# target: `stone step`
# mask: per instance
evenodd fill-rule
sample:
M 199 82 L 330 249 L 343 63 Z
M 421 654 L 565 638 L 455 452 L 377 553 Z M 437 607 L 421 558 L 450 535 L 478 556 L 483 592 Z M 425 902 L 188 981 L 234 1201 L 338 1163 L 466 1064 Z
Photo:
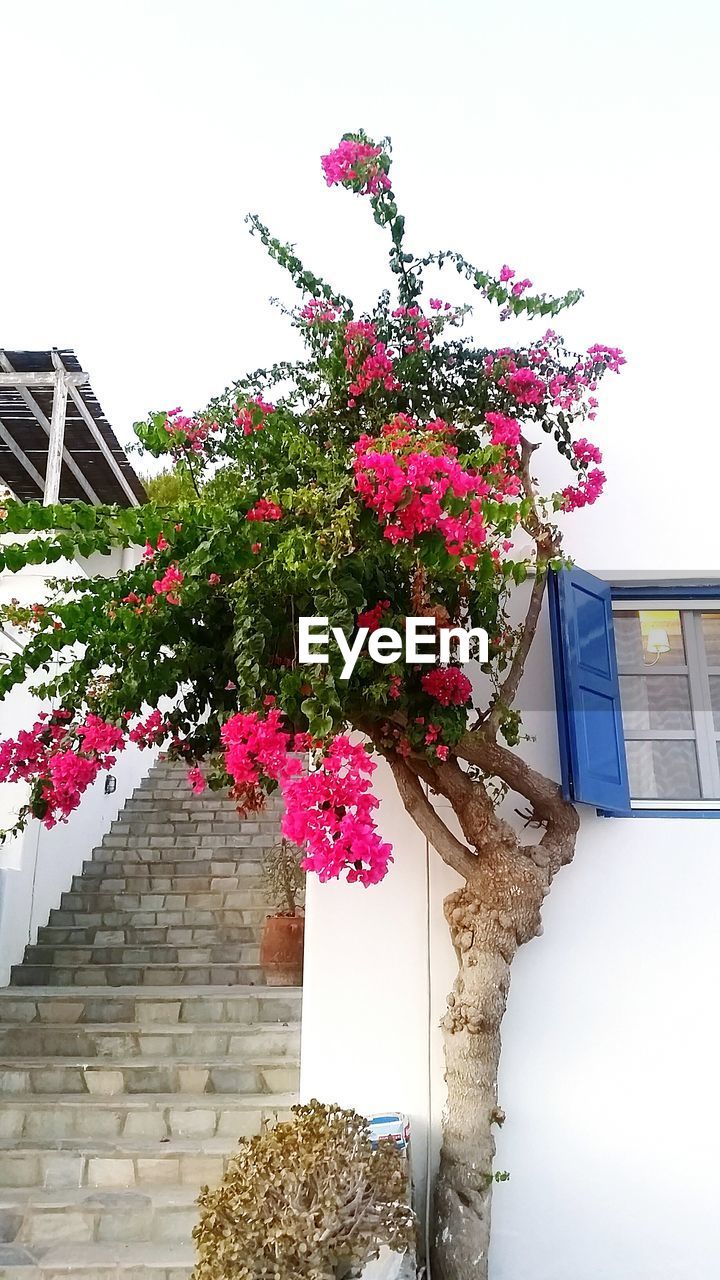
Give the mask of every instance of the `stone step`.
M 215 812 L 199 809 L 175 809 L 150 800 L 140 808 L 131 801 L 124 808 L 120 816 L 111 823 L 107 835 L 139 834 L 164 835 L 176 830 L 182 832 L 185 828 L 206 834 L 215 833 L 251 841 L 259 835 L 274 835 L 283 816 L 280 811 L 263 821 L 251 822 L 240 821 L 235 812 Z
M 250 1136 L 289 1116 L 296 1094 L 233 1094 L 227 1094 L 115 1094 L 108 1097 L 89 1094 L 75 1095 L 5 1095 L 0 1110 L 0 1136 L 3 1140 L 43 1147 L 51 1143 L 80 1139 L 103 1140 L 111 1151 L 117 1140 L 148 1140 L 224 1138 L 231 1143 L 244 1136 Z
M 259 962 L 259 947 L 254 941 L 249 943 L 212 942 L 202 946 L 193 944 L 176 946 L 159 943 L 152 943 L 141 946 L 129 944 L 82 946 L 64 944 L 52 945 L 42 944 L 28 945 L 25 950 L 24 964 L 62 968 L 91 965 L 120 965 L 141 966 L 155 964 L 184 966 L 198 964 L 237 964 L 257 966 Z
M 219 893 L 238 891 L 263 893 L 261 879 L 258 874 L 231 874 L 207 876 L 196 876 L 184 874 L 179 876 L 156 874 L 137 876 L 120 875 L 114 871 L 99 877 L 74 876 L 69 892 L 82 894 L 89 897 L 97 893 L 128 894 L 136 895 L 143 894 L 181 895 Z
M 192 907 L 179 910 L 162 909 L 151 911 L 141 911 L 133 909 L 94 911 L 78 909 L 53 909 L 50 913 L 50 927 L 122 928 L 129 925 L 140 928 L 165 927 L 210 927 L 216 924 L 223 927 L 248 926 L 259 929 L 269 910 L 265 906 L 217 909 Z
M 42 926 L 38 932 L 38 945 L 110 946 L 158 944 L 170 946 L 203 945 L 222 943 L 246 944 L 254 942 L 258 935 L 259 921 L 257 926 L 176 926 L 172 925 L 140 927 L 129 925 L 114 930 L 95 926 Z
M 3 1280 L 66 1280 L 71 1275 L 79 1280 L 185 1280 L 190 1280 L 195 1262 L 195 1251 L 192 1243 L 174 1242 L 129 1244 L 124 1242 L 113 1245 L 75 1242 L 70 1245 L 41 1246 L 37 1249 L 13 1244 L 0 1244 L 0 1275 Z
M 61 895 L 60 910 L 99 913 L 106 911 L 121 910 L 141 913 L 186 910 L 210 910 L 258 908 L 267 907 L 267 901 L 263 893 L 256 888 L 204 892 L 198 891 L 183 893 L 127 893 L 107 891 L 100 889 L 81 893 L 68 891 Z
M 154 1023 L 150 1024 L 113 1022 L 64 1026 L 55 1024 L 0 1025 L 0 1057 L 4 1059 L 49 1056 L 87 1060 L 97 1058 L 105 1062 L 115 1058 L 129 1059 L 134 1058 L 201 1059 L 208 1055 L 217 1058 L 225 1054 L 233 1064 L 268 1054 L 275 1058 L 299 1054 L 300 1028 L 297 1022 L 282 1025 L 225 1023 L 201 1024 Z
M 228 864 L 233 867 L 247 863 L 256 864 L 259 871 L 266 846 L 230 845 L 221 845 L 214 848 L 199 847 L 195 836 L 178 836 L 172 846 L 157 848 L 149 844 L 141 846 L 101 847 L 93 851 L 92 858 L 83 865 L 96 868 L 102 865 L 122 868 L 122 874 L 145 874 L 142 867 L 159 865 L 159 874 L 165 874 L 165 864 L 192 861 L 194 868 L 201 864 L 201 871 L 205 871 L 205 864 L 210 862 L 214 864 L 223 863 L 225 867 L 218 867 L 214 874 L 227 873 Z
M 179 1185 L 200 1187 L 218 1182 L 233 1151 L 233 1142 L 226 1138 L 197 1140 L 120 1140 L 111 1147 L 105 1142 L 85 1138 L 65 1141 L 57 1145 L 12 1146 L 0 1139 L 0 1189 L 34 1188 L 54 1191 L 84 1188 L 121 1189 Z
M 171 877 L 190 875 L 194 877 L 208 879 L 231 876 L 242 877 L 262 876 L 262 860 L 249 854 L 240 858 L 196 859 L 178 849 L 173 860 L 129 862 L 114 859 L 110 862 L 98 861 L 85 861 L 80 879 L 97 881 L 110 874 L 114 877 L 132 877 L 146 881 L 154 876 Z
M 72 964 L 60 965 L 21 964 L 11 967 L 11 985 L 15 987 L 42 986 L 70 987 L 76 986 L 114 987 L 156 985 L 161 986 L 190 985 L 215 986 L 256 985 L 264 983 L 263 971 L 259 965 L 225 964 L 211 964 L 164 965 L 151 963 L 142 965 L 118 964 L 76 966 Z
M 288 1061 L 285 1056 L 267 1053 L 240 1061 L 206 1055 L 201 1063 L 193 1059 L 113 1059 L 112 1064 L 48 1057 L 33 1059 L 27 1056 L 0 1060 L 0 1096 L 15 1095 L 68 1094 L 113 1097 L 120 1094 L 176 1093 L 209 1094 L 219 1093 L 266 1094 L 297 1091 L 299 1071 L 297 1062 Z
M 89 1188 L 50 1190 L 0 1190 L 0 1211 L 8 1233 L 15 1232 L 10 1242 L 30 1249 L 63 1243 L 69 1245 L 96 1243 L 191 1242 L 193 1228 L 199 1216 L 196 1201 L 199 1187 L 193 1186 L 157 1187 L 145 1186 L 142 1191 L 128 1189 L 115 1191 Z
M 237 987 L 229 991 L 206 986 L 195 990 L 169 988 L 118 989 L 101 992 L 96 988 L 67 991 L 54 988 L 20 988 L 0 989 L 0 1024 L 60 1026 L 125 1023 L 145 1026 L 198 1025 L 205 1027 L 228 1023 L 273 1025 L 297 1021 L 300 1015 L 302 988 Z

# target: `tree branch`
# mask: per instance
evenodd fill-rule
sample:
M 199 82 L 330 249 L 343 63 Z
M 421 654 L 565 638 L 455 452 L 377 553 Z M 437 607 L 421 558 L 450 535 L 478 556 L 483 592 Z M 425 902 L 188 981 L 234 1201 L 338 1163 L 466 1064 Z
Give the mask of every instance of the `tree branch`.
M 451 832 L 426 796 L 417 773 L 402 757 L 388 754 L 387 758 L 406 810 L 446 864 L 456 871 L 466 881 L 477 868 L 478 858 Z
M 515 699 L 532 643 L 538 626 L 547 580 L 547 568 L 538 564 L 520 639 L 508 672 L 499 688 L 486 723 L 486 727 L 491 736 L 495 738 L 504 712 L 511 708 Z
M 574 806 L 564 799 L 559 785 L 535 770 L 511 750 L 486 737 L 482 731 L 467 732 L 454 749 L 459 757 L 479 767 L 488 775 L 498 777 L 515 791 L 529 800 L 538 816 L 549 822 L 562 822 L 577 831 L 579 821 Z

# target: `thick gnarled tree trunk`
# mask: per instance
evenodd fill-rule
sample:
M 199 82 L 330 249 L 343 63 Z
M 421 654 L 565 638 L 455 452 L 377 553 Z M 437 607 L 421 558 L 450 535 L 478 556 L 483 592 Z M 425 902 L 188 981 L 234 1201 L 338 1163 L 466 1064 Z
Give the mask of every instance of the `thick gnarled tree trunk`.
M 504 1119 L 498 1100 L 497 1085 L 501 1045 L 501 1025 L 509 993 L 511 963 L 518 948 L 541 933 L 541 909 L 555 873 L 573 858 L 578 821 L 574 807 L 564 800 L 556 783 L 538 774 L 503 746 L 478 739 L 465 739 L 458 753 L 472 766 L 479 766 L 530 801 L 534 823 L 543 832 L 536 843 L 521 844 L 517 832 L 492 809 L 484 785 L 454 764 L 435 769 L 430 778 L 421 762 L 390 761 L 404 804 L 446 863 L 462 877 L 465 884 L 447 897 L 444 908 L 458 963 L 458 972 L 443 1020 L 447 1092 L 440 1166 L 435 1189 L 432 1264 L 433 1280 L 487 1280 L 495 1146 L 494 1128 Z M 451 800 L 467 845 L 450 831 L 422 786 L 424 781 Z
M 504 1118 L 498 1102 L 497 1083 L 501 1044 L 501 1023 L 505 1011 L 510 982 L 510 963 L 519 944 L 513 903 L 485 902 L 480 895 L 482 887 L 469 885 L 446 898 L 445 912 L 460 967 L 442 1024 L 444 1034 L 447 1099 L 440 1167 L 435 1189 L 435 1231 L 433 1243 L 433 1275 L 436 1280 L 480 1280 L 487 1275 L 495 1147 L 494 1129 Z M 539 910 L 537 887 L 528 886 L 530 892 L 523 896 L 523 914 L 530 916 Z

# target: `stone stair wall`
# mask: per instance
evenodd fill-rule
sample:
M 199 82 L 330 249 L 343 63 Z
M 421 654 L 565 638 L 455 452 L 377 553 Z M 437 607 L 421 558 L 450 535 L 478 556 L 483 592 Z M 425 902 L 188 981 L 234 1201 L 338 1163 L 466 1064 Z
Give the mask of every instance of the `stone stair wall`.
M 0 1280 L 60 1280 L 60 1276 L 101 1280 L 185 1280 L 193 1266 L 192 1230 L 200 1186 L 217 1181 L 237 1141 L 286 1115 L 298 1089 L 301 991 L 264 987 L 258 960 L 260 928 L 267 909 L 260 883 L 262 851 L 278 839 L 280 812 L 277 800 L 252 821 L 240 821 L 231 802 L 217 794 L 191 795 L 180 767 L 161 762 L 133 794 L 109 833 L 66 893 L 0 995 Z

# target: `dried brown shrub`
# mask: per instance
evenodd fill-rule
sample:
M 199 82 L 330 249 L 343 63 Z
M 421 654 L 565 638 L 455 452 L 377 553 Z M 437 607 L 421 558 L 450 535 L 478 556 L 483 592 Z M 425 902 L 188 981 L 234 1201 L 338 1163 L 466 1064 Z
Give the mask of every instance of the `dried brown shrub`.
M 192 1280 L 350 1280 L 360 1274 L 365 1264 L 378 1255 L 381 1244 L 402 1252 L 414 1239 L 414 1216 L 408 1202 L 408 1163 L 390 1142 L 372 1150 L 366 1120 L 357 1113 L 314 1101 L 293 1108 L 293 1119 L 255 1137 L 241 1140 L 239 1152 L 233 1157 L 217 1190 L 203 1189 L 200 1196 L 201 1219 L 193 1234 L 199 1254 Z

